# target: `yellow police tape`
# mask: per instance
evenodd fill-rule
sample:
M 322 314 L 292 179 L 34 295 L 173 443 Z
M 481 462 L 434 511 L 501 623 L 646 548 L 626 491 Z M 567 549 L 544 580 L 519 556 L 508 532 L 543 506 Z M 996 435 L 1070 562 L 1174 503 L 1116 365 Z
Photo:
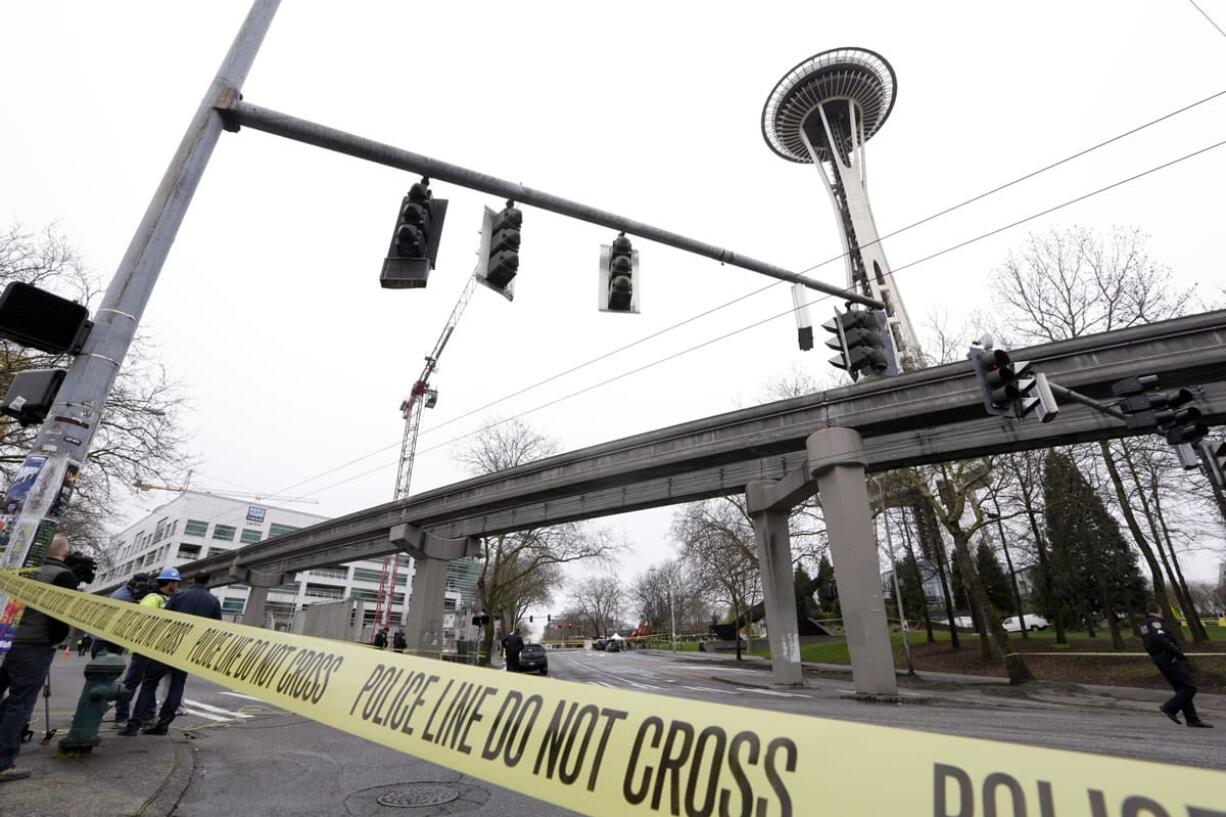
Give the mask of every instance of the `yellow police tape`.
M 504 673 L 410 656 L 375 652 L 356 644 L 276 632 L 157 610 L 42 584 L 7 572 L 0 574 L 0 590 L 77 627 L 181 669 L 352 734 L 457 771 L 589 815 L 669 814 L 690 817 L 783 817 L 790 815 L 919 815 L 943 817 L 1030 815 L 1037 817 L 1225 817 L 1226 773 L 744 708 Z

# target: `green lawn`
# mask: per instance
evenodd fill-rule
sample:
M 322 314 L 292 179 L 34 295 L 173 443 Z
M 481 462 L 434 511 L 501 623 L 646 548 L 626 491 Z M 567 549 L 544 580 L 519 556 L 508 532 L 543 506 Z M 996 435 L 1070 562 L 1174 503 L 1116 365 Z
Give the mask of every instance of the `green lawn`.
M 842 638 L 804 644 L 801 648 L 801 660 L 808 662 L 849 664 L 850 659 L 846 642 Z M 1226 629 L 1206 621 L 1206 627 L 1210 640 L 1210 647 L 1215 651 L 1226 651 Z M 1050 627 L 1043 631 L 1028 633 L 1029 639 L 1047 642 L 1052 651 L 1066 648 L 1055 643 L 1055 631 Z M 903 658 L 903 640 L 901 632 L 891 632 L 891 641 L 894 651 L 900 662 Z M 921 627 L 910 632 L 910 644 L 915 645 L 927 643 L 927 632 Z M 1140 639 L 1125 633 L 1125 651 L 1142 651 Z M 978 634 L 971 632 L 959 632 L 960 643 L 964 646 L 978 644 Z M 1069 641 L 1087 640 L 1089 637 L 1085 630 L 1067 631 Z M 948 631 L 934 630 L 935 641 L 939 643 L 951 641 Z M 769 647 L 753 651 L 754 655 L 770 658 Z M 1110 638 L 1107 631 L 1096 632 L 1096 639 Z M 1011 641 L 1021 641 L 1021 634 L 1010 634 Z M 1184 632 L 1190 645 L 1192 640 L 1186 626 Z

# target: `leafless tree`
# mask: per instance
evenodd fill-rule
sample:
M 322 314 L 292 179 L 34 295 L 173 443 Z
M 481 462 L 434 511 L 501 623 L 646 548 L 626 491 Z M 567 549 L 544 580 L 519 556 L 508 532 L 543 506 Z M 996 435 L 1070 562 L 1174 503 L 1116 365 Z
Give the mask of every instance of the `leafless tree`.
M 748 621 L 749 611 L 758 601 L 762 593 L 760 572 L 752 544 L 752 529 L 743 518 L 727 511 L 728 505 L 709 502 L 689 504 L 675 515 L 672 536 L 681 547 L 681 557 L 688 565 L 698 585 L 712 601 L 729 606 L 737 635 Z M 739 636 L 736 640 L 737 659 L 741 661 L 742 653 Z
M 712 618 L 713 609 L 692 569 L 679 559 L 672 559 L 660 563 L 650 568 L 637 579 L 630 588 L 631 605 L 641 620 L 645 620 L 652 633 L 672 633 L 674 620 L 678 634 L 704 633 Z
M 477 581 L 477 594 L 483 610 L 499 619 L 504 633 L 517 626 L 528 606 L 548 602 L 561 584 L 561 565 L 587 560 L 605 561 L 620 549 L 608 532 L 577 524 L 565 524 L 483 537 L 480 556 L 482 569 Z M 456 453 L 456 459 L 477 474 L 506 470 L 547 456 L 557 451 L 557 444 L 522 421 L 492 421 L 478 434 L 468 439 Z M 482 655 L 492 655 L 494 633 L 493 626 L 484 630 Z
M 1075 227 L 1030 235 L 1021 249 L 1011 254 L 997 272 L 995 294 L 998 302 L 1006 306 L 994 319 L 1024 342 L 1056 341 L 1169 319 L 1184 313 L 1192 303 L 1193 291 L 1176 287 L 1169 269 L 1150 258 L 1145 248 L 1146 236 L 1137 228 L 1117 229 L 1106 239 L 1085 228 Z M 1154 592 L 1166 615 L 1173 619 L 1172 598 L 1183 594 L 1169 588 L 1158 556 L 1159 538 L 1153 533 L 1157 525 L 1143 524 L 1130 499 L 1128 457 L 1137 442 L 1125 439 L 1115 443 L 1100 442 L 1098 449 L 1119 513 L 1150 571 Z
M 601 575 L 588 578 L 578 583 L 571 592 L 573 609 L 578 612 L 584 621 L 590 624 L 596 638 L 606 638 L 614 634 L 623 623 L 622 616 L 626 606 L 625 591 L 619 579 L 612 575 Z
M 191 462 L 185 451 L 187 436 L 180 423 L 185 403 L 178 386 L 158 361 L 148 340 L 139 334 L 117 377 L 71 504 L 61 522 L 61 529 L 77 547 L 92 551 L 106 561 L 109 523 L 115 516 L 119 499 L 139 479 L 175 484 Z M 100 295 L 96 280 L 64 237 L 53 228 L 35 234 L 15 224 L 0 234 L 0 288 L 14 282 L 26 282 L 88 306 Z M 22 370 L 67 366 L 66 358 L 30 350 L 0 339 L 0 394 L 6 390 L 12 378 Z M 0 472 L 7 483 L 33 443 L 36 427 L 23 428 L 7 416 L 0 416 Z

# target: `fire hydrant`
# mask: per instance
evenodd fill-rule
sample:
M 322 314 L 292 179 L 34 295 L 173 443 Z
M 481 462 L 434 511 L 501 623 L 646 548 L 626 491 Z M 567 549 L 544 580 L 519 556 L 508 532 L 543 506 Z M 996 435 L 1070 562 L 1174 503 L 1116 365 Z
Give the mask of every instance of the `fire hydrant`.
M 117 700 L 130 694 L 118 681 L 125 668 L 125 662 L 121 656 L 108 653 L 99 653 L 84 669 L 85 683 L 80 695 L 69 732 L 59 743 L 60 751 L 72 753 L 87 753 L 100 743 L 99 730 L 110 701 Z

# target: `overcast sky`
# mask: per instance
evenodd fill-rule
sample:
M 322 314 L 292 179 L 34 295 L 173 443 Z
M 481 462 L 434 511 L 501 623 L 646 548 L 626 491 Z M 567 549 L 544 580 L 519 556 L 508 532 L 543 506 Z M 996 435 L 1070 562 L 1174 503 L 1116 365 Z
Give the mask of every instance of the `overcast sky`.
M 869 187 L 878 226 L 884 233 L 1226 87 L 1226 41 L 1188 2 L 706 3 L 561 3 L 284 3 L 244 88 L 245 99 L 610 210 L 800 271 L 841 252 L 831 205 L 812 167 L 781 161 L 763 143 L 759 119 L 765 97 L 785 71 L 815 52 L 849 44 L 872 48 L 890 60 L 898 76 L 898 100 L 889 120 L 868 146 Z M 473 266 L 481 208 L 501 201 L 436 181 L 435 195 L 451 200 L 438 266 L 425 290 L 381 290 L 377 279 L 399 203 L 413 176 L 245 129 L 222 136 L 142 323 L 189 400 L 198 487 L 309 496 L 320 504 L 292 506 L 334 516 L 391 499 L 402 428 L 399 407 Z M 776 320 L 539 410 L 538 406 L 781 312 L 791 303 L 785 284 L 454 423 L 448 420 L 770 282 L 767 278 L 640 240 L 642 315 L 606 315 L 594 309 L 598 252 L 612 232 L 526 207 L 515 303 L 478 289 L 435 377 L 440 403 L 425 414 L 413 487 L 416 492 L 463 478 L 449 442 L 490 420 L 532 411 L 524 418 L 570 449 L 754 403 L 770 381 L 796 367 L 830 379 L 825 353 L 797 351 L 791 318 Z M 6 95 L 0 138 L 0 223 L 57 224 L 96 272 L 109 278 L 248 5 L 245 1 L 92 3 L 37 1 L 0 5 L 0 69 Z M 1139 225 L 1152 236 L 1148 247 L 1183 286 L 1219 287 L 1224 148 L 898 274 L 898 286 L 917 324 L 943 313 L 954 326 L 991 307 L 987 284 L 995 268 L 1029 231 L 1076 223 L 1107 232 L 1115 225 Z M 1226 137 L 1225 97 L 884 244 L 894 268 Z M 663 509 L 604 521 L 631 544 L 626 576 L 664 555 L 670 511 Z M 842 262 L 813 269 L 812 276 L 842 284 Z M 1203 8 L 1226 27 L 1226 0 L 1201 0 Z M 1208 578 L 1217 560 L 1202 555 L 1194 573 Z

